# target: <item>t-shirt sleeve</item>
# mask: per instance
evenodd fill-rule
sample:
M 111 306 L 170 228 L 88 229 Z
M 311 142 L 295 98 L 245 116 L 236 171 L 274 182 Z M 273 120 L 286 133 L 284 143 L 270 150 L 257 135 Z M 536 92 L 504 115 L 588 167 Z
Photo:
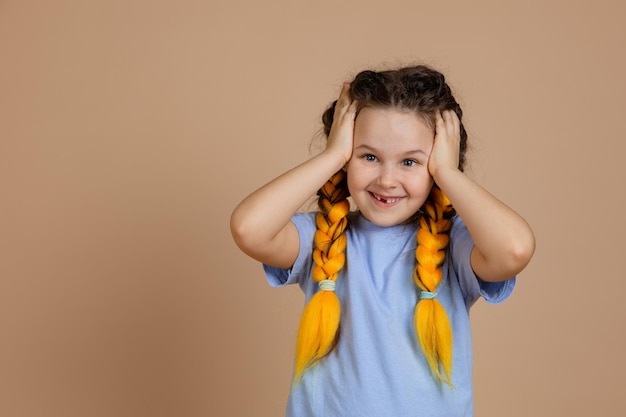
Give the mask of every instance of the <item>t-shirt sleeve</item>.
M 452 259 L 452 267 L 454 268 L 464 295 L 466 305 L 470 306 L 480 297 L 484 298 L 488 303 L 496 304 L 504 301 L 512 294 L 516 281 L 516 277 L 512 277 L 504 281 L 498 282 L 488 282 L 480 280 L 474 272 L 471 266 L 470 258 L 471 252 L 474 247 L 474 242 L 467 228 L 459 216 L 456 216 L 453 220 L 453 225 L 450 234 L 450 252 Z
M 310 274 L 312 262 L 313 242 L 314 234 L 316 229 L 315 222 L 315 213 L 297 213 L 291 220 L 296 227 L 299 235 L 299 251 L 293 266 L 289 269 L 284 269 L 264 264 L 263 267 L 269 285 L 273 287 L 280 287 L 291 284 L 297 283 L 301 284 Z

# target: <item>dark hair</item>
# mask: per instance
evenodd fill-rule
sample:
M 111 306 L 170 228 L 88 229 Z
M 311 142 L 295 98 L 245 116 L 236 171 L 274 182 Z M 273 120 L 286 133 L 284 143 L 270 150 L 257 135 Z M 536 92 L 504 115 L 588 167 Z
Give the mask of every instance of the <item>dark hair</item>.
M 350 85 L 350 95 L 352 99 L 357 100 L 357 116 L 362 109 L 368 107 L 390 107 L 405 111 L 412 111 L 423 117 L 424 121 L 434 129 L 436 111 L 453 110 L 461 121 L 460 128 L 460 142 L 459 169 L 464 170 L 467 134 L 462 122 L 462 110 L 452 94 L 443 74 L 427 66 L 420 65 L 418 66 L 406 67 L 395 70 L 387 70 L 378 72 L 369 70 L 358 73 Z M 336 102 L 336 99 L 322 116 L 324 127 L 324 134 L 328 136 L 332 124 Z

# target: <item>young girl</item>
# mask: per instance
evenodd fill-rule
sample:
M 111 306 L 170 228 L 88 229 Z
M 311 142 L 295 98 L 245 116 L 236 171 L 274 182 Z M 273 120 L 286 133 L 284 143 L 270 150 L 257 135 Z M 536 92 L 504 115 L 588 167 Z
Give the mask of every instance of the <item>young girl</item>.
M 327 144 L 324 151 L 257 190 L 240 203 L 231 216 L 231 229 L 235 241 L 245 253 L 263 263 L 270 285 L 277 286 L 298 283 L 307 297 L 298 335 L 294 380 L 287 407 L 287 416 L 449 416 L 473 416 L 472 355 L 469 308 L 481 296 L 493 304 L 505 300 L 513 290 L 516 275 L 527 265 L 534 251 L 534 234 L 526 222 L 516 213 L 462 173 L 467 136 L 461 120 L 463 114 L 442 74 L 424 65 L 383 72 L 365 71 L 344 85 L 338 98 L 323 115 Z M 317 191 L 319 212 L 297 213 L 298 209 Z M 358 210 L 351 213 L 347 196 L 351 196 Z

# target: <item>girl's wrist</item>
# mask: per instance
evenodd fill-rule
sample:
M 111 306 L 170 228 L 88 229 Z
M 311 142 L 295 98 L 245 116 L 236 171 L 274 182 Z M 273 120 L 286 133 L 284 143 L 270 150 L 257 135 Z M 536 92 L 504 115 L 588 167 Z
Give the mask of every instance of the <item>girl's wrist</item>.
M 454 176 L 459 174 L 463 175 L 463 172 L 456 167 L 440 167 L 432 171 L 431 170 L 431 175 L 436 183 L 441 187 L 441 184 L 446 182 L 450 178 Z
M 323 157 L 327 158 L 331 161 L 334 161 L 334 163 L 337 168 L 335 172 L 344 167 L 349 161 L 351 157 L 350 155 L 346 156 L 346 154 L 340 151 L 330 148 L 326 148 L 321 154 Z
M 463 188 L 465 183 L 468 179 L 462 171 L 456 167 L 440 168 L 433 177 L 434 181 L 443 192 L 452 200 L 452 204 L 455 204 L 454 198 L 459 187 Z

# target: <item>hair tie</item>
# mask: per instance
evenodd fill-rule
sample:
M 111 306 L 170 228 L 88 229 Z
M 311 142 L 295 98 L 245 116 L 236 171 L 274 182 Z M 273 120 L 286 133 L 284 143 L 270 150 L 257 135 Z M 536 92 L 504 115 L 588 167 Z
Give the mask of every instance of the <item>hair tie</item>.
M 321 290 L 328 291 L 334 291 L 336 287 L 336 282 L 333 280 L 323 280 L 319 282 L 319 286 Z
M 434 299 L 438 294 L 437 292 L 420 291 L 420 299 Z

